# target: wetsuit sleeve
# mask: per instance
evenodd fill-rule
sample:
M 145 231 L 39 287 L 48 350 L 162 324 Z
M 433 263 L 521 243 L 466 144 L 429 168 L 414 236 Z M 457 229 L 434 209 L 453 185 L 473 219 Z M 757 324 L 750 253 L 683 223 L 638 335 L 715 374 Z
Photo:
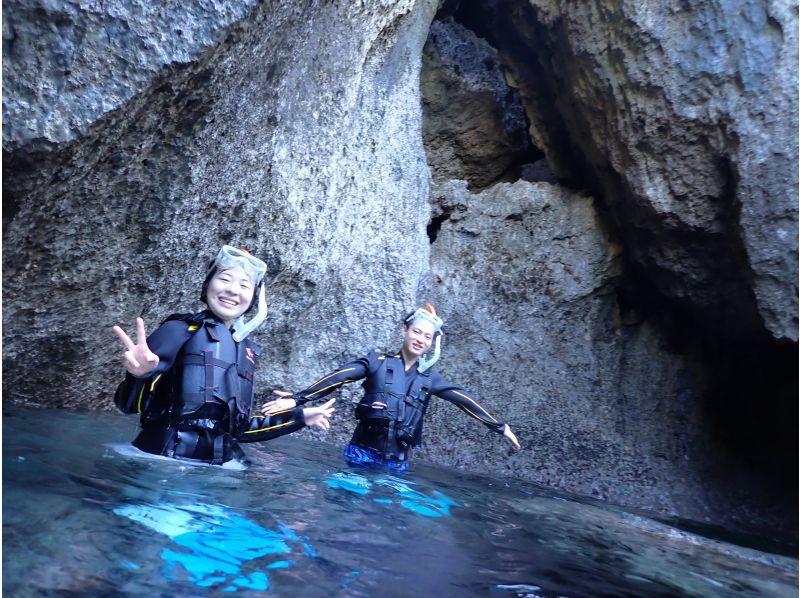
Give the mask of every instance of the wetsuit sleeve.
M 177 320 L 171 320 L 164 323 L 147 338 L 147 344 L 151 351 L 159 356 L 159 363 L 152 373 L 144 378 L 137 378 L 126 372 L 124 381 L 118 386 L 115 395 L 115 403 L 118 408 L 125 413 L 141 413 L 149 398 L 153 393 L 163 374 L 172 368 L 176 358 L 181 348 L 190 337 L 189 326 L 188 322 Z
M 335 389 L 344 384 L 365 378 L 370 370 L 370 365 L 374 360 L 373 355 L 379 355 L 378 354 L 371 354 L 348 363 L 331 373 L 324 376 L 302 391 L 291 396 L 297 403 L 297 405 L 302 405 L 310 401 L 320 399 L 332 393 Z
M 270 440 L 296 431 L 305 426 L 305 421 L 302 407 L 296 407 L 291 409 L 279 412 L 270 416 L 256 415 L 251 417 L 249 421 L 249 428 L 239 435 L 238 440 L 244 443 L 258 442 Z
M 430 393 L 456 405 L 460 409 L 472 417 L 476 419 L 494 431 L 500 434 L 504 433 L 506 424 L 499 421 L 475 400 L 470 392 L 460 387 L 451 384 L 436 371 L 431 372 L 431 388 Z

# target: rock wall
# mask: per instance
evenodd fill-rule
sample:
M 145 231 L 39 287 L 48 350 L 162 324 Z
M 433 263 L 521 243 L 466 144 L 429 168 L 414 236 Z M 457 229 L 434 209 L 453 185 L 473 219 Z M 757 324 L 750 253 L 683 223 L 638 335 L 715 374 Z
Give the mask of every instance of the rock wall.
M 31 123 L 18 122 L 21 111 L 9 112 L 8 138 L 4 143 L 4 192 L 16 207 L 6 218 L 3 260 L 5 398 L 60 405 L 109 407 L 120 368 L 111 324 L 131 325 L 138 314 L 152 327 L 171 312 L 196 310 L 206 261 L 223 241 L 251 247 L 269 263 L 270 320 L 258 339 L 265 347 L 263 384 L 298 386 L 339 361 L 387 340 L 398 314 L 412 308 L 420 278 L 427 270 L 428 171 L 421 143 L 418 82 L 421 52 L 436 5 L 431 2 L 348 3 L 265 2 L 245 10 L 236 3 L 223 14 L 247 14 L 239 20 L 220 19 L 191 50 L 194 60 L 182 63 L 190 49 L 174 47 L 170 55 L 162 42 L 183 19 L 149 19 L 144 32 L 111 41 L 109 46 L 142 59 L 141 69 L 126 63 L 125 103 L 108 102 L 99 117 L 90 98 L 76 94 L 85 106 L 48 111 L 48 98 L 40 97 L 40 109 L 30 112 Z M 94 45 L 104 22 L 146 12 L 145 3 L 104 3 L 105 15 L 67 3 L 57 10 L 34 4 L 26 28 L 15 26 L 15 46 L 29 60 L 19 65 L 12 50 L 4 63 L 6 106 L 22 106 L 23 88 L 14 88 L 14 73 L 33 64 L 58 64 L 65 41 L 56 35 L 64 11 L 72 11 L 76 29 L 95 31 L 76 42 L 71 78 L 82 79 L 99 70 L 108 80 L 97 86 L 107 91 L 118 74 L 108 61 L 93 65 Z M 34 44 L 38 32 L 58 38 L 49 44 Z M 5 14 L 25 15 L 19 6 L 6 6 Z M 149 59 L 137 48 L 158 46 Z M 42 81 L 41 89 L 58 86 L 57 81 Z
M 253 0 L 234 0 L 212 3 L 154 2 L 55 2 L 13 0 L 6 2 L 3 17 L 3 51 L 4 103 L 3 148 L 8 151 L 39 144 L 45 148 L 76 140 L 87 132 L 91 124 L 108 113 L 121 107 L 150 84 L 165 67 L 192 63 L 207 49 L 221 41 L 227 27 L 246 16 L 258 4 Z
M 431 455 L 442 453 L 455 463 L 479 463 L 489 471 L 530 471 L 542 483 L 587 495 L 661 511 L 690 513 L 699 520 L 708 516 L 704 484 L 698 483 L 698 465 L 708 461 L 710 447 L 697 400 L 704 390 L 704 378 L 685 355 L 671 353 L 663 344 L 663 335 L 649 323 L 624 322 L 617 303 L 617 289 L 622 273 L 621 246 L 607 235 L 599 221 L 594 199 L 548 183 L 502 183 L 480 193 L 469 193 L 464 182 L 455 181 L 436 187 L 437 205 L 448 214 L 431 249 L 432 297 L 447 316 L 441 371 L 469 388 L 480 388 L 490 413 L 514 423 L 528 450 L 510 456 L 499 437 L 486 449 L 486 432 L 439 402 L 431 410 L 429 426 L 456 430 L 454 436 L 429 435 L 428 448 Z
M 620 0 L 579 3 L 509 0 L 435 2 L 431 0 L 173 3 L 10 0 L 4 4 L 3 251 L 4 401 L 107 408 L 121 372 L 112 324 L 131 325 L 138 314 L 152 327 L 169 313 L 196 310 L 205 262 L 224 241 L 250 247 L 267 261 L 270 317 L 255 339 L 266 348 L 259 372 L 260 387 L 299 389 L 320 374 L 368 350 L 397 347 L 400 315 L 426 299 L 435 302 L 447 321 L 442 372 L 478 394 L 489 410 L 515 428 L 525 449 L 512 455 L 502 441 L 441 400 L 432 405 L 420 459 L 516 476 L 582 494 L 741 529 L 796 534 L 797 386 L 796 11 L 781 3 L 749 0 L 734 10 L 727 2 L 685 2 L 676 8 Z M 302 433 L 343 444 L 354 426 L 346 403 L 359 393 L 345 388 L 332 434 Z
M 434 20 L 423 54 L 424 66 L 421 75 L 422 102 L 425 116 L 423 123 L 424 142 L 433 180 L 441 182 L 453 179 L 467 180 L 473 189 L 482 189 L 499 180 L 516 180 L 520 175 L 518 164 L 544 155 L 533 148 L 528 133 L 528 124 L 520 98 L 506 82 L 496 49 L 467 29 L 456 24 L 450 20 Z
M 494 45 L 525 105 L 535 145 L 546 153 L 550 166 L 561 179 L 590 187 L 603 197 L 608 215 L 630 255 L 629 261 L 661 296 L 697 315 L 697 320 L 729 338 L 755 337 L 765 331 L 771 338 L 797 341 L 797 4 L 756 0 L 739 2 L 692 0 L 676 5 L 655 5 L 628 0 L 605 0 L 574 4 L 557 0 L 491 0 L 487 2 L 451 2 L 448 9 Z
M 781 110 L 793 105 L 791 55 L 791 35 L 779 42 L 760 31 L 733 28 L 718 35 L 738 37 L 728 45 L 767 46 L 783 61 L 766 100 L 753 91 L 739 97 L 724 80 L 737 78 L 738 63 L 715 65 L 726 74 L 696 90 L 701 62 L 701 42 L 717 35 L 707 28 L 713 7 L 694 10 L 687 5 L 683 25 L 692 34 L 663 43 L 694 58 L 672 57 L 674 68 L 659 62 L 655 35 L 668 35 L 628 3 L 594 3 L 573 7 L 506 1 L 444 3 L 425 48 L 422 84 L 425 141 L 435 186 L 430 292 L 448 318 L 445 373 L 479 391 L 495 414 L 519 425 L 532 453 L 506 456 L 497 441 L 489 451 L 477 450 L 487 442 L 470 422 L 454 422 L 453 412 L 437 404 L 430 421 L 457 434 L 429 437 L 427 455 L 494 471 L 526 472 L 532 479 L 583 494 L 750 530 L 766 526 L 792 536 L 796 517 L 796 480 L 797 418 L 796 247 L 786 241 L 797 238 L 795 168 L 774 179 L 756 168 L 740 181 L 747 155 L 771 150 L 782 164 L 797 164 L 793 128 L 781 126 Z M 515 114 L 503 105 L 519 95 L 526 117 L 512 120 L 511 132 L 529 122 L 533 148 L 524 154 L 510 151 L 496 140 L 510 138 L 508 123 L 484 115 Z M 558 185 L 500 184 L 484 190 L 480 177 L 505 181 L 513 171 L 520 179 L 560 181 Z M 686 124 L 686 96 L 703 95 L 709 105 Z M 774 131 L 767 150 L 755 135 L 759 110 Z M 774 259 L 756 276 L 749 255 L 771 251 Z M 756 289 L 758 276 L 783 290 L 768 297 Z M 523 162 L 536 157 L 542 151 L 552 172 Z M 746 229 L 774 225 L 775 248 L 766 229 L 747 234 Z M 761 210 L 762 221 L 748 221 L 746 210 Z M 658 74 L 659 80 L 642 85 L 642 73 Z M 480 115 L 461 126 L 459 115 Z M 780 303 L 771 321 L 762 316 Z M 501 155 L 505 170 L 491 168 Z M 763 84 L 768 62 L 760 62 Z M 792 15 L 781 15 L 788 30 Z M 486 163 L 483 172 L 468 165 Z

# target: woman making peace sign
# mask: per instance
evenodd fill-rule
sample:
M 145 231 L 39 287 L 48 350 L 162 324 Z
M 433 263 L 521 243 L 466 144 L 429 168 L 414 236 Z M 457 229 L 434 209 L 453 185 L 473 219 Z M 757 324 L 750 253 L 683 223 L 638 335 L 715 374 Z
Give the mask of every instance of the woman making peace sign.
M 117 325 L 113 330 L 126 348 L 122 359 L 128 373 L 115 394 L 115 403 L 124 413 L 140 413 L 141 431 L 133 442 L 136 447 L 150 453 L 217 464 L 245 458 L 239 442 L 265 441 L 297 430 L 306 425 L 328 430 L 333 400 L 317 408 L 288 408 L 266 416 L 253 412 L 255 363 L 262 350 L 246 337 L 266 318 L 266 302 L 263 281 L 267 265 L 245 251 L 224 245 L 210 265 L 201 291 L 201 298 L 208 308 L 196 314 L 177 314 L 169 317 L 151 336 L 147 338 L 143 319 L 136 318 L 136 343 Z M 249 322 L 242 317 L 258 302 L 257 314 Z

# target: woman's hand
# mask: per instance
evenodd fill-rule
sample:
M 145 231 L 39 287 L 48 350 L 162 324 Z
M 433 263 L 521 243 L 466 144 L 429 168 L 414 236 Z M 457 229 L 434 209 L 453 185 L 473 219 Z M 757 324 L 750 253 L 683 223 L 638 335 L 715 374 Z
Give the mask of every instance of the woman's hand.
M 513 445 L 515 449 L 520 450 L 521 447 L 515 435 L 511 430 L 510 425 L 506 424 L 504 429 L 503 436 Z
M 279 397 L 264 403 L 261 408 L 262 415 L 273 415 L 279 412 L 288 410 L 293 408 L 297 405 L 295 400 L 287 397 L 291 397 L 292 393 L 278 390 L 273 390 L 272 394 Z
M 336 411 L 332 406 L 336 400 L 335 398 L 328 401 L 319 407 L 305 408 L 303 410 L 304 418 L 307 426 L 326 431 L 330 429 L 330 423 L 327 419 Z
M 142 378 L 148 376 L 157 366 L 159 362 L 159 357 L 150 350 L 146 341 L 146 334 L 143 319 L 139 317 L 136 320 L 136 331 L 137 341 L 135 345 L 128 335 L 118 326 L 113 326 L 112 330 L 115 334 L 122 342 L 126 349 L 122 359 L 124 365 L 129 373 L 138 378 Z

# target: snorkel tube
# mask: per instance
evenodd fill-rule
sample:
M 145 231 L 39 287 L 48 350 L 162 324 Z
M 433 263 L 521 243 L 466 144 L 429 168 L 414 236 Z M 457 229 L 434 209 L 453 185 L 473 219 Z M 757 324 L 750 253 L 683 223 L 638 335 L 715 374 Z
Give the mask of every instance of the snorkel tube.
M 248 322 L 242 315 L 232 323 L 233 332 L 232 337 L 238 343 L 245 339 L 248 335 L 262 324 L 266 317 L 268 312 L 263 281 L 267 268 L 264 262 L 252 255 L 248 251 L 227 245 L 223 246 L 209 267 L 202 293 L 203 298 L 205 302 L 205 294 L 208 282 L 215 271 L 241 267 L 252 280 L 256 288 L 258 306 L 256 314 Z M 254 296 L 253 304 L 257 300 Z
M 263 323 L 266 318 L 268 311 L 265 295 L 265 290 L 263 284 L 260 284 L 258 294 L 258 308 L 256 314 L 248 322 L 242 315 L 234 321 L 232 325 L 233 329 L 232 337 L 236 343 L 240 342 Z
M 429 369 L 437 362 L 440 357 L 441 351 L 441 340 L 443 333 L 441 329 L 444 321 L 436 315 L 436 311 L 432 304 L 426 304 L 425 308 L 419 308 L 410 316 L 406 320 L 407 325 L 417 319 L 421 319 L 433 324 L 435 336 L 434 350 L 433 355 L 427 359 L 427 353 L 418 359 L 419 364 L 418 369 L 419 372 L 424 372 Z

